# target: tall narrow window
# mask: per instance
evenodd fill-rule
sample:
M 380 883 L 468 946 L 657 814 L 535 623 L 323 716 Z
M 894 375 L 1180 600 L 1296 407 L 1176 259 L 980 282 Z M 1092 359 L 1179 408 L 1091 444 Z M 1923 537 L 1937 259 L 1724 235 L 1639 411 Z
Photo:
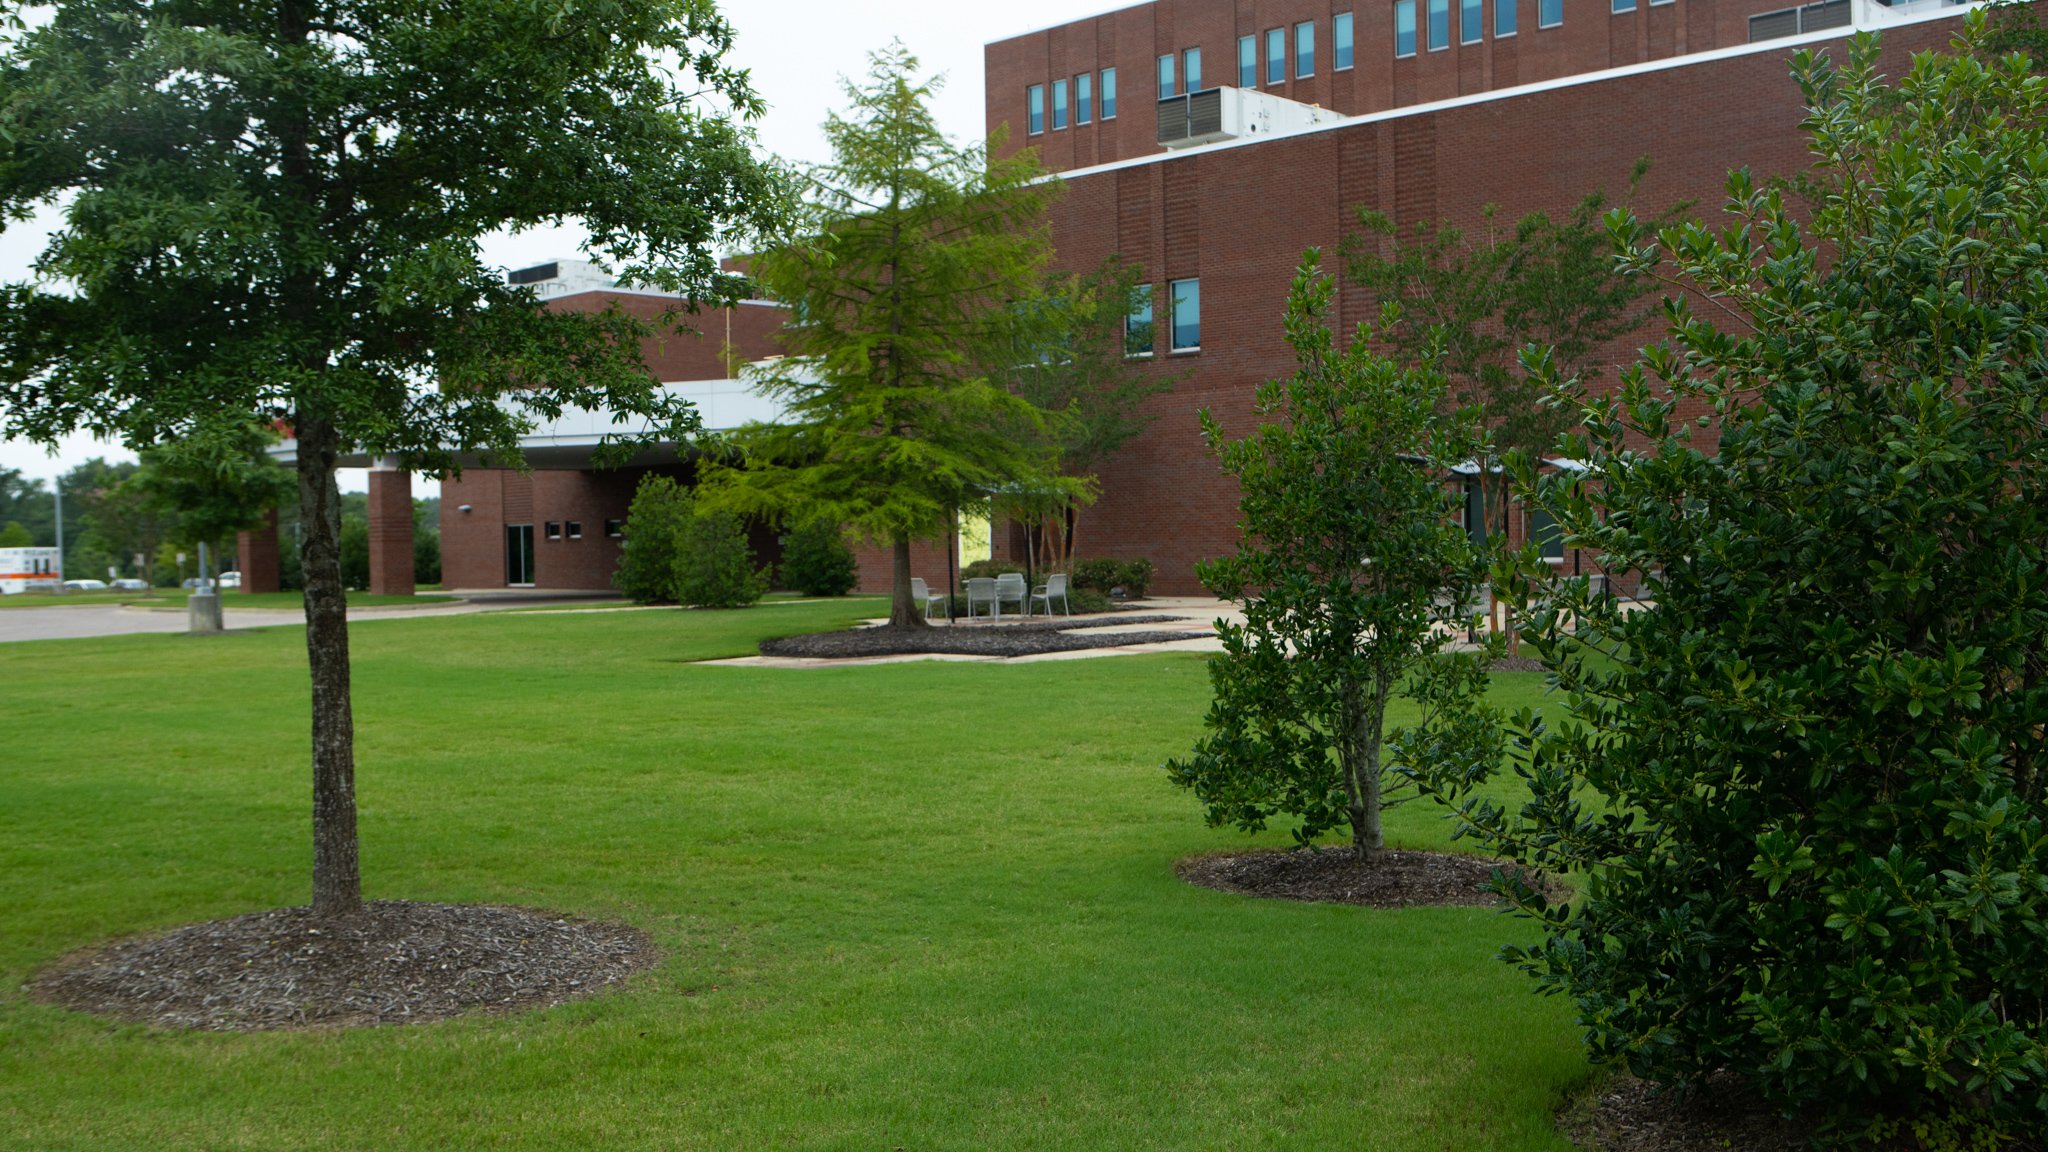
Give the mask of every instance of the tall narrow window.
M 1067 129 L 1069 112 L 1068 99 L 1068 86 L 1066 80 L 1054 81 L 1051 87 L 1052 101 L 1052 129 L 1057 130 Z
M 1302 22 L 1295 25 L 1295 74 L 1297 78 L 1313 76 L 1315 72 L 1315 25 L 1311 22 Z
M 1619 14 L 1635 11 L 1637 5 L 1637 0 L 1612 0 L 1612 13 Z
M 1563 23 L 1563 0 L 1538 0 L 1539 28 L 1548 28 L 1559 26 Z
M 1394 7 L 1395 27 L 1395 48 L 1397 57 L 1413 57 L 1417 52 L 1416 0 L 1396 0 Z
M 1245 36 L 1238 39 L 1238 87 L 1248 89 L 1257 87 L 1257 49 L 1255 36 Z
M 1045 103 L 1045 91 L 1043 85 L 1033 85 L 1028 88 L 1028 134 L 1039 134 L 1044 131 Z
M 1074 78 L 1075 94 L 1075 124 L 1080 125 L 1088 124 L 1093 120 L 1092 73 L 1081 73 Z
M 1349 12 L 1336 14 L 1333 20 L 1333 71 L 1347 70 L 1354 66 L 1354 37 L 1353 14 Z
M 1171 338 L 1173 351 L 1186 351 L 1199 349 L 1201 345 L 1200 330 L 1200 304 L 1199 283 L 1197 279 L 1171 281 L 1172 330 Z
M 1460 0 L 1460 42 L 1466 44 L 1475 43 L 1483 40 L 1483 0 Z
M 1285 29 L 1275 28 L 1268 31 L 1266 35 L 1266 83 L 1270 85 L 1282 84 L 1285 80 L 1286 56 Z
M 1175 58 L 1171 53 L 1157 57 L 1158 98 L 1164 100 L 1176 94 L 1176 65 Z
M 1450 41 L 1449 0 L 1428 0 L 1428 46 L 1431 52 L 1448 48 Z
M 1185 49 L 1182 55 L 1184 91 L 1191 93 L 1200 91 L 1202 87 L 1202 73 L 1201 50 L 1197 48 Z
M 1154 289 L 1149 284 L 1133 288 L 1126 317 L 1124 344 L 1125 355 L 1132 357 L 1151 356 L 1155 345 L 1154 328 Z
M 1105 120 L 1116 118 L 1117 113 L 1117 92 L 1116 69 L 1111 68 L 1100 71 L 1101 118 Z
M 1494 0 L 1495 8 L 1495 34 L 1496 38 L 1516 35 L 1517 29 L 1517 8 L 1519 0 Z

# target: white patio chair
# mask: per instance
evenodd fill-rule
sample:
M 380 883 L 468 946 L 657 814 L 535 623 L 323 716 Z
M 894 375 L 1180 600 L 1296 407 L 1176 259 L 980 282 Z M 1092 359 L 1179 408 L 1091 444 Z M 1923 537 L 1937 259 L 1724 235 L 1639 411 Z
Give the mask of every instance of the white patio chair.
M 995 579 L 995 595 L 996 617 L 999 620 L 1002 603 L 1014 601 L 1017 605 L 1019 614 L 1028 615 L 1028 585 L 1023 575 L 1019 573 L 1001 573 Z
M 1061 615 L 1071 615 L 1067 586 L 1069 577 L 1064 573 L 1055 573 L 1048 577 L 1046 582 L 1033 589 L 1031 600 L 1034 605 L 1042 601 L 1045 605 L 1045 614 L 1049 616 L 1052 612 L 1051 601 L 1057 597 L 1062 603 Z
M 923 605 L 923 610 L 927 620 L 931 619 L 943 603 L 945 597 L 931 592 L 926 582 L 920 578 L 913 578 L 911 582 L 914 599 Z
M 993 615 L 999 619 L 998 593 L 995 579 L 984 577 L 965 580 L 968 615 L 968 619 L 973 619 L 978 615 L 977 606 L 984 604 L 989 606 Z

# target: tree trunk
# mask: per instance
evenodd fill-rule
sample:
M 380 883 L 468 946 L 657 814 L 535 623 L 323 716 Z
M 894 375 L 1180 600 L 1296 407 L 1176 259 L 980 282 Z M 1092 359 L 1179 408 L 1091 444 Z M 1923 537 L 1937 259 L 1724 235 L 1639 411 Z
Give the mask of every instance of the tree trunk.
M 338 545 L 339 498 L 335 482 L 335 462 L 340 447 L 337 433 L 331 422 L 301 415 L 295 429 L 298 443 L 297 473 L 301 524 L 301 555 L 312 699 L 313 797 L 313 912 L 320 917 L 347 916 L 361 908 L 354 774 L 350 662 L 345 595 L 340 573 Z
M 1351 701 L 1347 708 L 1349 727 L 1341 758 L 1347 771 L 1348 814 L 1353 833 L 1353 848 L 1361 864 L 1370 864 L 1383 850 L 1381 756 L 1386 702 L 1391 688 L 1391 681 L 1377 680 L 1368 688 L 1370 695 L 1364 700 L 1357 700 L 1357 687 L 1347 694 Z
M 889 623 L 891 627 L 922 627 L 926 625 L 922 612 L 924 606 L 916 603 L 911 586 L 911 543 L 908 535 L 898 535 L 892 539 L 893 566 L 892 599 Z

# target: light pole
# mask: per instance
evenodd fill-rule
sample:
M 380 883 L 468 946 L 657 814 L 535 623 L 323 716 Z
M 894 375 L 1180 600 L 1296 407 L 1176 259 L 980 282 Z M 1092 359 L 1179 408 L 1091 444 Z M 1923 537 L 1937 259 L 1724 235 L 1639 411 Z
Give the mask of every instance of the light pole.
M 64 591 L 64 525 L 61 487 L 62 479 L 61 474 L 53 478 L 53 493 L 55 517 L 55 541 L 58 554 L 57 562 L 58 586 L 59 595 Z

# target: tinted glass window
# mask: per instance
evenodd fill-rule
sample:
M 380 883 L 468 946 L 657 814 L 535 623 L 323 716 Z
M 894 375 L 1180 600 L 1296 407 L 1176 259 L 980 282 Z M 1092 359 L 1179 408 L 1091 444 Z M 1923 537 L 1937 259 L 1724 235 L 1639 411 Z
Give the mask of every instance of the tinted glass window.
M 1333 23 L 1333 70 L 1344 70 L 1354 66 L 1353 13 L 1346 12 L 1335 15 Z
M 1495 0 L 1495 33 L 1497 37 L 1510 36 L 1515 35 L 1517 28 L 1517 8 L 1518 0 Z
M 1315 75 L 1315 25 L 1309 21 L 1295 25 L 1295 74 L 1297 78 Z
M 1154 319 L 1153 288 L 1149 285 L 1137 287 L 1133 291 L 1126 320 L 1125 341 L 1125 353 L 1132 356 L 1149 355 L 1154 351 Z
M 1116 106 L 1117 98 L 1116 70 L 1112 68 L 1103 70 L 1100 75 L 1101 103 L 1101 115 L 1104 120 L 1116 117 L 1117 112 Z
M 1052 83 L 1052 127 L 1056 130 L 1065 129 L 1068 125 L 1068 88 L 1065 79 Z
M 1285 29 L 1275 28 L 1267 32 L 1266 84 L 1279 84 L 1285 81 L 1286 56 Z
M 1395 21 L 1395 44 L 1397 57 L 1413 56 L 1417 50 L 1416 23 L 1416 11 L 1415 0 L 1396 0 L 1394 9 Z
M 1460 33 L 1461 43 L 1474 43 L 1483 39 L 1483 0 L 1460 0 Z
M 1428 44 L 1431 51 L 1448 48 L 1450 41 L 1449 0 L 1429 0 L 1428 9 L 1429 26 L 1428 31 Z
M 1176 66 L 1174 56 L 1169 54 L 1157 57 L 1158 98 L 1163 100 L 1176 94 L 1175 79 Z
M 1090 123 L 1093 116 L 1092 85 L 1093 75 L 1085 73 L 1074 77 L 1075 93 L 1075 121 L 1078 126 Z
M 1238 86 L 1242 88 L 1252 88 L 1257 86 L 1256 36 L 1244 36 L 1238 40 Z
M 1538 0 L 1539 26 L 1548 28 L 1561 25 L 1563 13 L 1563 0 Z
M 1174 350 L 1195 349 L 1201 347 L 1200 330 L 1200 308 L 1199 281 L 1191 279 L 1172 282 L 1172 346 Z
M 1033 85 L 1028 88 L 1028 133 L 1036 134 L 1044 132 L 1045 94 L 1043 85 Z
M 1184 91 L 1192 93 L 1202 90 L 1202 73 L 1201 50 L 1197 48 L 1189 48 L 1182 53 Z

